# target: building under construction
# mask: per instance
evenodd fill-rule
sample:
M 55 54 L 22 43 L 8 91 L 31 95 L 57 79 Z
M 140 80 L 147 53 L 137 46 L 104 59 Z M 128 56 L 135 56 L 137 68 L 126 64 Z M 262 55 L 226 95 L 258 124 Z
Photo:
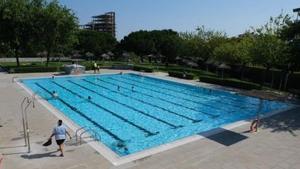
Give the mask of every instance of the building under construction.
M 115 12 L 108 12 L 102 15 L 92 16 L 92 21 L 85 25 L 80 26 L 84 29 L 93 30 L 95 30 L 96 31 L 109 33 L 114 37 L 116 36 L 116 32 L 115 17 Z

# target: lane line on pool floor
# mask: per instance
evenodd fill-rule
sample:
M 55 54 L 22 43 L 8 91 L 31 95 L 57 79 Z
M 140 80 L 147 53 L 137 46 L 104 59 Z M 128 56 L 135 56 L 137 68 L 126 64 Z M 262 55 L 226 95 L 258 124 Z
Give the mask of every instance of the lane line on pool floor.
M 180 107 L 183 107 L 194 111 L 200 113 L 204 114 L 212 118 L 216 118 L 220 116 L 218 115 L 212 114 L 200 111 L 194 108 L 188 107 L 181 104 L 176 103 L 169 101 L 165 99 L 163 99 L 160 97 L 155 97 L 151 95 L 147 94 L 144 93 L 139 91 L 135 91 L 135 92 L 140 93 L 144 95 L 146 95 L 150 97 L 157 98 L 166 102 L 176 105 Z M 99 78 L 97 78 L 98 80 L 112 85 L 117 86 L 116 84 L 103 80 Z M 127 88 L 125 89 L 129 90 L 131 89 Z M 124 86 L 123 88 L 125 88 Z
M 180 99 L 190 102 L 193 102 L 195 104 L 201 104 L 207 106 L 209 106 L 201 102 L 199 102 L 192 100 L 181 97 L 179 97 L 175 95 L 159 91 L 149 88 L 138 85 L 128 82 L 117 79 L 110 77 L 107 78 L 123 83 L 128 84 L 132 86 L 138 86 L 138 87 L 143 89 L 145 90 L 149 90 L 153 92 L 156 92 L 157 93 L 166 95 Z M 214 115 L 213 114 L 197 110 L 199 111 L 197 112 L 200 112 L 207 115 L 212 116 L 216 116 Z
M 193 122 L 194 123 L 200 122 L 203 120 L 199 119 L 194 119 L 184 115 L 178 113 L 173 111 L 171 111 L 167 109 L 156 105 L 145 101 L 140 99 L 135 98 L 129 95 L 123 94 L 125 93 L 120 93 L 112 90 L 106 87 L 100 85 L 96 83 L 91 82 L 85 79 L 82 80 L 85 81 L 91 84 L 93 84 L 100 87 L 110 91 L 130 98 L 149 105 L 160 109 L 168 112 L 172 114 L 176 114 L 174 115 L 179 116 L 182 118 L 184 118 Z
M 120 119 L 126 123 L 127 123 L 135 127 L 143 132 L 147 134 L 147 136 L 150 136 L 158 134 L 158 132 L 152 132 L 138 125 L 136 125 L 136 124 L 121 116 L 112 111 L 109 111 L 111 110 L 105 108 L 98 104 L 90 100 L 85 99 L 84 97 L 72 91 L 61 85 L 56 82 L 53 81 L 51 82 L 71 93 L 83 99 L 97 107 L 107 112 Z
M 133 78 L 134 77 L 122 76 L 118 76 L 121 77 L 123 79 L 124 79 L 135 82 L 141 84 L 149 85 L 154 86 L 155 86 L 164 90 L 170 91 L 178 93 L 187 94 L 193 97 L 204 99 L 212 99 L 208 97 L 210 96 L 197 95 L 192 93 L 187 93 L 183 91 L 193 91 L 191 90 L 176 90 L 161 86 L 153 83 L 147 82 L 142 82 L 138 80 Z M 241 109 L 253 107 L 256 107 L 256 105 L 250 103 L 250 106 L 243 106 L 235 105 L 231 102 L 226 102 L 227 100 L 228 99 L 233 101 L 236 102 L 241 103 L 241 101 L 237 99 L 236 99 L 226 96 L 223 97 L 227 98 L 222 100 L 224 101 L 221 102 L 217 100 L 212 100 L 212 102 L 217 103 L 225 104 L 229 105 L 228 104 L 232 105 L 232 107 L 237 107 Z M 203 103 L 203 105 L 210 106 L 208 107 L 214 108 L 214 107 L 208 104 Z M 211 94 L 209 95 L 212 96 L 216 98 L 217 97 Z M 153 80 L 151 79 L 153 78 L 145 78 Z M 205 89 L 208 90 L 212 90 L 210 89 Z M 163 82 L 164 84 L 167 82 Z M 227 109 L 224 110 L 227 111 Z M 222 108 L 224 111 L 223 107 Z M 143 75 L 142 77 L 144 77 Z
M 70 80 L 67 81 L 78 86 L 93 93 L 110 100 L 121 105 L 131 109 L 148 117 L 152 118 L 169 126 L 173 128 L 177 128 L 182 127 L 184 126 L 178 126 L 170 123 L 166 121 L 153 116 L 146 113 L 131 106 L 125 104 L 118 101 L 105 96 L 98 93 L 98 92 L 91 89 L 89 89 L 81 85 Z
M 114 134 L 110 131 L 96 122 L 94 121 L 84 113 L 79 110 L 68 103 L 62 99 L 58 97 L 57 98 L 57 99 L 69 108 L 77 113 L 93 124 L 99 128 L 103 131 L 107 133 L 108 135 L 116 140 L 121 142 L 125 142 L 126 141 L 120 138 L 116 135 Z M 47 89 L 39 84 L 40 83 L 35 82 L 35 86 L 36 85 L 40 88 L 47 92 L 48 94 L 52 95 L 52 93 Z
M 162 82 L 162 83 L 170 85 L 169 83 L 171 82 L 171 84 L 172 86 L 177 87 L 175 86 L 179 84 L 176 84 L 177 82 L 170 81 L 160 79 L 152 78 L 154 77 L 142 76 L 134 74 L 128 73 L 129 76 L 126 77 L 132 76 L 136 76 L 148 79 L 155 81 L 157 81 Z M 236 102 L 240 102 L 242 103 L 239 99 L 235 99 L 227 96 L 225 95 L 222 96 L 226 98 L 227 99 L 232 100 Z M 197 90 L 199 90 L 199 88 L 202 88 L 206 90 L 212 90 L 216 91 L 218 90 L 203 88 L 205 87 L 196 87 Z M 251 103 L 246 103 L 251 105 L 251 107 L 253 107 L 257 106 L 257 104 Z M 194 91 L 192 90 L 188 89 L 186 90 L 182 90 L 185 91 Z M 199 95 L 190 94 L 193 95 L 196 97 L 199 97 Z M 148 82 L 149 86 L 151 83 L 152 86 L 152 82 L 151 82 Z M 153 85 L 159 86 L 155 84 L 154 83 L 156 82 L 153 82 Z M 243 108 L 247 108 L 247 106 L 245 107 L 240 107 Z M 185 85 L 184 88 L 186 88 Z M 191 86 L 194 87 L 196 86 Z M 182 91 L 177 91 L 180 92 Z M 181 83 L 180 85 L 182 85 Z M 175 91 L 174 89 L 173 91 Z M 248 95 L 247 97 L 249 97 Z
M 128 84 L 133 86 L 137 86 L 145 90 L 155 91 L 153 92 L 164 94 L 169 96 L 176 97 L 179 99 L 185 100 L 186 101 L 191 102 L 195 104 L 200 104 L 209 107 L 211 109 L 218 110 L 218 112 L 221 108 L 222 110 L 230 113 L 232 111 L 227 109 L 229 108 L 220 107 L 216 108 L 216 107 L 209 104 L 205 104 L 205 103 L 188 99 L 182 96 L 178 96 L 171 94 L 166 93 L 146 87 L 133 83 L 127 81 L 132 81 L 134 80 L 124 78 L 122 77 L 125 81 L 118 79 L 117 79 L 113 77 L 110 77 L 108 78 L 122 83 Z M 238 106 L 231 103 L 226 103 L 218 101 L 212 101 L 215 103 L 219 103 L 229 105 L 235 108 L 237 107 L 242 110 L 242 109 L 249 108 L 249 107 L 245 106 L 247 107 Z M 205 98 L 209 99 L 209 98 L 205 96 L 199 97 L 201 96 L 192 96 L 195 97 L 203 99 Z M 168 92 L 173 90 L 165 89 L 163 90 L 166 90 Z M 178 90 L 177 93 L 179 92 L 180 93 Z M 188 93 L 183 93 L 186 94 Z M 142 83 L 141 81 L 140 83 Z M 208 114 L 210 114 L 209 112 Z

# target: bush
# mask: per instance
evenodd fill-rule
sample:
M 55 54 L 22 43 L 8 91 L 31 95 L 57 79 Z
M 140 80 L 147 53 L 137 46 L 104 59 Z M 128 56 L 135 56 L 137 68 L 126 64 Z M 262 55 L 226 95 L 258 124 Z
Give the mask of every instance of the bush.
M 169 76 L 185 79 L 190 79 L 188 80 L 194 79 L 194 74 L 190 73 L 181 72 L 175 71 L 170 71 L 168 72 Z
M 19 67 L 9 68 L 8 71 L 10 73 L 27 73 L 42 72 L 57 72 L 62 71 L 62 67 L 52 67 L 38 66 L 40 67 L 34 66 L 36 67 Z
M 217 77 L 205 76 L 200 76 L 199 79 L 201 82 L 205 82 L 215 84 L 231 87 L 243 89 L 249 90 L 254 89 L 261 89 L 261 86 L 255 83 L 250 82 L 242 81 L 235 79 L 222 79 Z
M 133 66 L 133 70 L 138 71 L 147 72 L 148 73 L 152 73 L 154 71 L 153 68 L 149 67 L 141 66 Z

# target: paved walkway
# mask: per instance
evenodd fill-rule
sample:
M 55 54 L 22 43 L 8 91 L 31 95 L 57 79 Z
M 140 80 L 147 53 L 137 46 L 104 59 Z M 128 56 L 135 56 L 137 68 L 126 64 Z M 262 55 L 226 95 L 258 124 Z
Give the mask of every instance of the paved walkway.
M 57 118 L 40 104 L 37 104 L 35 108 L 30 113 L 29 118 L 31 133 L 32 153 L 28 156 L 26 147 L 24 147 L 24 140 L 22 134 L 22 129 L 19 104 L 24 96 L 28 96 L 28 94 L 16 84 L 11 82 L 13 76 L 23 77 L 30 76 L 37 76 L 50 75 L 47 73 L 36 74 L 20 74 L 16 75 L 6 74 L 0 74 L 0 123 L 3 127 L 0 128 L 0 151 L 4 156 L 4 169 L 56 169 L 60 168 L 69 169 L 108 169 L 112 168 L 149 169 L 254 169 L 300 169 L 300 110 L 299 108 L 280 114 L 274 116 L 268 119 L 264 120 L 263 125 L 258 133 L 254 134 L 246 132 L 249 126 L 242 126 L 230 131 L 225 131 L 220 134 L 181 146 L 122 166 L 115 167 L 108 161 L 88 145 L 84 144 L 80 146 L 75 145 L 73 140 L 67 142 L 65 158 L 57 157 L 58 154 L 56 145 L 45 148 L 41 145 L 49 136 L 51 132 L 51 128 L 56 124 Z M 105 72 L 112 72 L 108 70 Z

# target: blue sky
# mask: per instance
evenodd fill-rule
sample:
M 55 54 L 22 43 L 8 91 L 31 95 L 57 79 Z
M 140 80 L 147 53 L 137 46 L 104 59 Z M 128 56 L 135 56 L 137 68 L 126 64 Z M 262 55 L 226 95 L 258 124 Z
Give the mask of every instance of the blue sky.
M 242 33 L 251 26 L 255 27 L 266 23 L 271 16 L 277 16 L 282 12 L 292 14 L 292 9 L 300 7 L 300 0 L 60 0 L 60 2 L 73 10 L 79 19 L 81 25 L 89 21 L 91 16 L 104 13 L 110 11 L 116 11 L 117 39 L 121 39 L 132 31 L 160 29 L 171 29 L 182 32 L 189 31 L 193 31 L 199 26 L 203 25 L 207 28 L 226 32 L 230 36 L 234 36 Z

